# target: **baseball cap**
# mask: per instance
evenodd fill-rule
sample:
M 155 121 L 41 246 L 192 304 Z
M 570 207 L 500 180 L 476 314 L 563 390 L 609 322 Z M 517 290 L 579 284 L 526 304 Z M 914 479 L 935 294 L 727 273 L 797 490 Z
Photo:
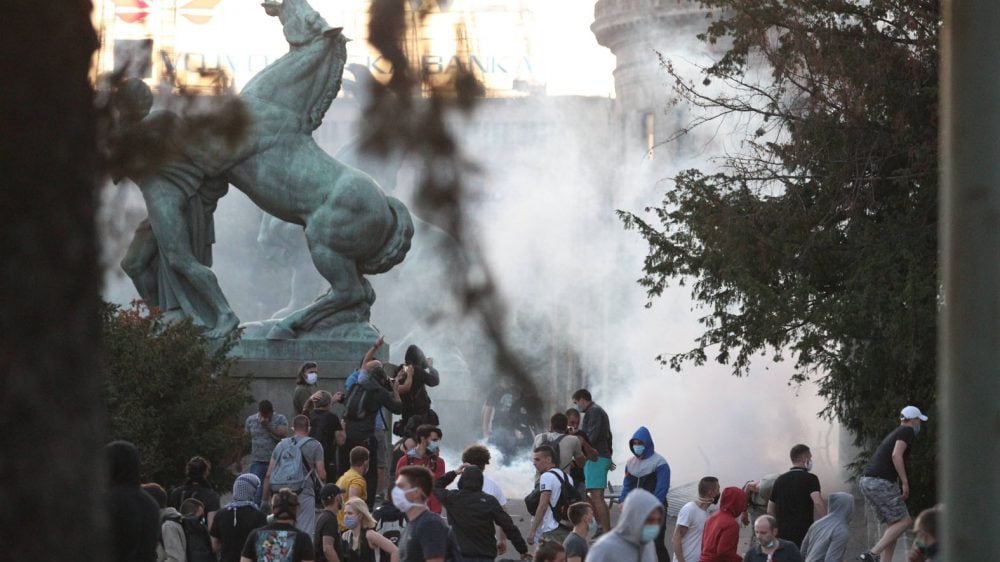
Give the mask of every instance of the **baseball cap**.
M 923 421 L 927 421 L 928 417 L 922 413 L 920 409 L 912 405 L 908 405 L 903 408 L 900 413 L 901 419 L 913 419 L 918 418 Z
M 343 490 L 333 483 L 326 483 L 322 488 L 319 495 L 320 500 L 325 503 L 331 498 L 335 496 L 343 494 Z

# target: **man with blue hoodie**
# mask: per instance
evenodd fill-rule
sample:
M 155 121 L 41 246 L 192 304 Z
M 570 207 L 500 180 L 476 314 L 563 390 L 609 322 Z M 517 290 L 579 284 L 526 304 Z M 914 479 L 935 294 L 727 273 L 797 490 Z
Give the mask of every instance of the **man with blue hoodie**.
M 622 513 L 617 525 L 611 531 L 601 536 L 590 549 L 587 556 L 587 562 L 657 562 L 657 556 L 653 541 L 661 530 L 662 523 L 665 516 L 665 511 L 661 502 L 652 494 L 643 489 L 637 489 L 632 491 L 623 503 Z
M 828 499 L 829 506 L 827 515 L 814 522 L 808 530 L 802 543 L 801 554 L 806 562 L 839 562 L 844 559 L 844 555 L 851 535 L 849 524 L 853 513 L 854 499 L 852 495 L 844 492 L 831 493 Z
M 620 501 L 624 502 L 628 495 L 636 489 L 643 489 L 653 494 L 663 508 L 665 514 L 667 507 L 667 495 L 670 484 L 670 468 L 663 456 L 655 452 L 654 445 L 649 430 L 641 425 L 635 432 L 629 442 L 629 448 L 633 455 L 626 463 L 625 475 L 620 494 Z M 667 562 L 671 559 L 664 542 L 665 534 L 665 518 L 663 518 L 659 532 L 654 541 L 658 562 Z

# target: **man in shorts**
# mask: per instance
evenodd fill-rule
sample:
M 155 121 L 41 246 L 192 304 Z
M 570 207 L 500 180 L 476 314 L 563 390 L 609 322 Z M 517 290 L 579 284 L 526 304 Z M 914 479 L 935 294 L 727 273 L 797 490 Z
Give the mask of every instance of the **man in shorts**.
M 590 392 L 586 389 L 579 389 L 571 396 L 575 407 L 584 415 L 580 432 L 585 434 L 588 442 L 598 453 L 597 460 L 587 460 L 584 466 L 585 485 L 590 503 L 593 507 L 602 531 L 611 530 L 609 508 L 604 500 L 604 491 L 607 487 L 608 475 L 611 466 L 612 444 L 612 437 L 608 415 L 600 406 L 593 401 Z
M 868 562 L 892 561 L 897 539 L 910 525 L 912 521 L 905 502 L 909 495 L 909 484 L 905 464 L 905 458 L 915 437 L 919 433 L 922 422 L 929 420 L 916 406 L 908 405 L 900 411 L 900 425 L 885 438 L 875 451 L 865 468 L 859 482 L 862 493 L 874 508 L 880 520 L 888 525 L 881 539 L 868 551 L 860 555 L 857 559 Z

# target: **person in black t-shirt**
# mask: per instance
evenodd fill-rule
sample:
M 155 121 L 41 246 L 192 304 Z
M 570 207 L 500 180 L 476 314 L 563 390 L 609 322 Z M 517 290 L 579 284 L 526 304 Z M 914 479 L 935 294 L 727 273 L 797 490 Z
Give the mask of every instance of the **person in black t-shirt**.
M 315 562 L 313 545 L 309 534 L 295 528 L 296 515 L 299 507 L 297 495 L 286 487 L 272 497 L 272 512 L 274 516 L 274 522 L 250 532 L 241 552 L 241 562 Z
M 799 548 L 814 518 L 814 511 L 821 517 L 826 515 L 827 511 L 822 495 L 819 479 L 810 472 L 812 467 L 812 455 L 808 446 L 798 443 L 790 450 L 790 459 L 793 464 L 791 469 L 777 478 L 768 502 L 767 513 L 776 518 L 781 538 L 792 542 Z
M 196 455 L 190 459 L 186 466 L 186 481 L 183 485 L 173 488 L 168 501 L 169 506 L 179 510 L 183 501 L 191 497 L 199 501 L 205 506 L 205 518 L 203 522 L 206 528 L 211 528 L 214 516 L 220 508 L 220 502 L 219 495 L 206 479 L 211 469 L 211 465 L 207 459 Z
M 256 507 L 255 498 L 261 484 L 260 479 L 255 474 L 247 473 L 239 476 L 233 484 L 233 500 L 216 513 L 210 532 L 213 551 L 219 554 L 220 562 L 239 562 L 241 550 L 250 531 L 263 526 L 267 523 L 265 514 Z
M 880 520 L 888 525 L 880 540 L 868 551 L 860 555 L 859 559 L 868 562 L 879 562 L 883 556 L 886 561 L 891 561 L 894 554 L 897 539 L 910 525 L 912 521 L 905 502 L 909 495 L 909 484 L 905 464 L 905 460 L 915 436 L 919 433 L 922 422 L 929 419 L 916 406 L 908 405 L 900 411 L 900 426 L 891 432 L 880 444 L 867 464 L 859 481 L 859 487 L 866 498 L 873 506 Z M 895 483 L 898 477 L 899 486 Z
M 339 392 L 332 394 L 324 390 L 320 390 L 310 396 L 305 407 L 306 414 L 310 421 L 310 431 L 309 436 L 317 440 L 323 446 L 324 458 L 327 474 L 327 480 L 336 480 L 347 468 L 338 466 L 337 451 L 346 444 L 346 433 L 339 417 L 329 410 L 332 404 L 339 401 L 343 397 L 343 393 Z
M 317 562 L 339 562 L 342 550 L 341 537 L 337 515 L 342 506 L 342 497 L 343 491 L 336 484 L 328 483 L 323 486 L 319 498 L 323 506 L 323 510 L 317 519 L 314 537 L 314 548 Z

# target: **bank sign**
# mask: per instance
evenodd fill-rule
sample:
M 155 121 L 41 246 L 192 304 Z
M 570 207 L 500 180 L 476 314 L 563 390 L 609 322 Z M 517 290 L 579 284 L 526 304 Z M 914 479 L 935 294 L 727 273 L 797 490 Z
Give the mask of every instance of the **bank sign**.
M 124 70 L 129 75 L 156 81 L 172 74 L 181 84 L 185 80 L 196 81 L 203 76 L 224 76 L 230 86 L 238 90 L 253 76 L 289 50 L 277 21 L 265 15 L 258 2 L 251 0 L 101 0 L 95 15 L 102 38 L 102 51 L 98 61 L 99 71 Z M 419 56 L 419 65 L 425 73 L 432 75 L 449 73 L 461 64 L 477 73 L 495 95 L 513 94 L 525 85 L 539 82 L 531 55 L 522 46 L 529 42 L 515 39 L 526 32 L 517 28 L 518 14 L 494 11 L 487 13 L 441 13 L 450 22 L 461 21 L 471 38 L 465 49 L 455 49 L 453 24 L 419 29 L 420 43 L 427 54 Z M 348 43 L 348 64 L 364 65 L 377 78 L 388 78 L 392 72 L 391 65 L 368 45 L 364 37 L 367 30 L 367 1 L 338 1 L 334 10 L 333 3 L 323 0 L 310 0 L 311 5 L 318 10 L 331 25 L 344 28 L 344 34 L 353 40 Z M 444 36 L 438 49 L 435 35 Z

